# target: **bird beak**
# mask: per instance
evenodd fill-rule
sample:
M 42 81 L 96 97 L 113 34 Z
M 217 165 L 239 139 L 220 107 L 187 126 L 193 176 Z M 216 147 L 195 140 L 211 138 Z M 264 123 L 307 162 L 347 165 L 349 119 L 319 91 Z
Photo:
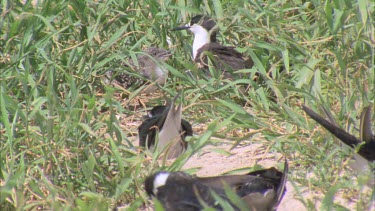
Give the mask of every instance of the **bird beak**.
M 187 25 L 177 27 L 171 30 L 174 31 L 185 30 L 190 28 L 190 25 L 186 24 Z
M 162 57 L 163 56 L 167 58 L 171 56 L 172 56 L 172 54 L 170 50 L 168 50 L 164 53 L 163 53 Z

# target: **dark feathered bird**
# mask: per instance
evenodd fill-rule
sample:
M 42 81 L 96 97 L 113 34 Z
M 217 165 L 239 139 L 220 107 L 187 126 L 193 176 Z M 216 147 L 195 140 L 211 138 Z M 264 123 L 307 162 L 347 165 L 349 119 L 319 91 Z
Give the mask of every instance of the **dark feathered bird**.
M 157 198 L 161 203 L 166 211 L 196 211 L 203 210 L 204 204 L 217 210 L 225 210 L 215 199 L 212 193 L 214 192 L 231 205 L 236 210 L 240 209 L 237 204 L 231 202 L 225 192 L 224 186 L 230 187 L 232 191 L 240 197 L 249 210 L 264 211 L 276 210 L 285 192 L 285 184 L 287 179 L 288 167 L 287 161 L 285 161 L 283 173 L 273 168 L 251 172 L 245 175 L 234 175 L 211 177 L 194 177 L 182 172 L 159 172 L 152 175 L 145 180 L 145 188 L 148 195 Z
M 154 107 L 151 111 L 151 115 L 142 122 L 138 129 L 139 135 L 139 145 L 148 148 L 152 150 L 157 150 L 161 152 L 165 150 L 167 154 L 168 159 L 174 158 L 181 154 L 186 148 L 187 144 L 185 140 L 186 136 L 192 136 L 193 132 L 191 124 L 187 121 L 181 118 L 182 107 L 181 103 L 176 109 L 175 104 L 176 97 L 172 102 L 169 107 L 165 106 L 160 106 Z M 156 136 L 158 133 L 158 137 Z
M 134 69 L 138 73 L 143 76 L 147 80 L 144 80 L 140 77 L 136 77 L 135 73 L 131 74 L 123 72 L 119 72 L 115 73 L 115 72 L 111 70 L 106 72 L 106 77 L 111 81 L 113 81 L 118 84 L 124 88 L 128 88 L 136 84 L 142 85 L 148 81 L 156 82 L 160 85 L 165 84 L 168 76 L 168 71 L 163 64 L 171 55 L 171 52 L 162 48 L 152 47 L 148 48 L 142 53 L 137 56 L 138 66 L 136 66 L 134 61 L 129 61 L 130 68 Z M 129 67 L 128 65 L 124 64 L 125 67 Z
M 150 118 L 154 116 L 161 115 L 168 109 L 170 108 L 169 106 L 161 105 L 157 106 L 154 106 L 149 112 L 148 117 L 150 117 Z
M 193 50 L 193 61 L 198 64 L 199 68 L 207 69 L 208 65 L 208 58 L 210 58 L 213 63 L 214 68 L 223 72 L 224 78 L 232 78 L 232 71 L 241 69 L 250 68 L 254 65 L 251 59 L 245 60 L 242 54 L 235 50 L 235 48 L 233 47 L 224 46 L 216 42 L 216 22 L 212 18 L 205 16 L 201 15 L 197 15 L 191 19 L 190 23 L 184 26 L 178 27 L 172 30 L 185 30 L 187 29 L 193 33 L 194 33 Z
M 375 161 L 375 137 L 372 133 L 371 128 L 371 107 L 369 106 L 365 108 L 362 112 L 361 116 L 360 129 L 361 138 L 360 139 L 348 133 L 344 130 L 322 117 L 306 106 L 302 106 L 303 110 L 313 119 L 325 128 L 336 137 L 344 143 L 352 148 L 354 148 L 360 145 L 358 152 L 361 156 L 369 161 Z

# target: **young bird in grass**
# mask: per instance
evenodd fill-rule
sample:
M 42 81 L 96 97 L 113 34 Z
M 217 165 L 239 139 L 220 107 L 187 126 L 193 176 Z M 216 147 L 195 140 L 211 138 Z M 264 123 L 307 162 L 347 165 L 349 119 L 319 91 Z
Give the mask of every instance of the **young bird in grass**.
M 139 145 L 151 149 L 152 151 L 165 152 L 167 159 L 175 158 L 181 154 L 187 147 L 187 143 L 185 140 L 186 136 L 192 136 L 193 132 L 191 124 L 185 120 L 181 118 L 182 112 L 182 104 L 179 104 L 176 109 L 175 102 L 178 96 L 178 94 L 174 99 L 169 107 L 165 106 L 158 106 L 151 110 L 151 115 L 145 120 L 141 124 L 138 129 L 139 135 Z
M 148 195 L 156 198 L 163 206 L 166 211 L 198 211 L 208 207 L 214 208 L 216 210 L 226 210 L 220 201 L 217 201 L 214 195 L 220 196 L 222 200 L 234 208 L 232 210 L 241 210 L 239 204 L 230 200 L 225 188 L 228 187 L 239 197 L 242 204 L 247 210 L 262 211 L 269 211 L 276 210 L 285 192 L 285 184 L 287 180 L 288 166 L 286 159 L 283 173 L 273 168 L 256 171 L 243 175 L 234 175 L 211 177 L 197 177 L 191 176 L 183 172 L 158 172 L 145 179 L 145 190 Z
M 375 137 L 371 130 L 371 107 L 369 106 L 365 108 L 362 112 L 361 116 L 360 129 L 360 139 L 359 139 L 352 135 L 348 133 L 344 130 L 322 117 L 306 106 L 302 106 L 303 110 L 313 119 L 325 128 L 336 137 L 351 148 L 355 148 L 359 145 L 358 154 L 370 162 L 375 161 Z
M 144 84 L 148 81 L 155 82 L 160 85 L 164 85 L 167 79 L 168 75 L 168 71 L 163 63 L 171 56 L 171 52 L 162 48 L 152 47 L 148 48 L 142 53 L 137 56 L 138 68 L 134 61 L 130 61 L 129 64 L 131 68 L 136 70 L 136 73 L 117 72 L 117 73 L 112 70 L 106 72 L 106 76 L 108 80 L 116 83 L 126 89 L 136 84 L 140 86 Z M 124 66 L 129 67 L 128 65 L 124 64 Z
M 216 42 L 216 22 L 212 18 L 205 16 L 201 15 L 197 15 L 191 19 L 190 23 L 180 27 L 176 28 L 172 30 L 188 30 L 194 34 L 193 49 L 192 48 L 193 56 L 193 61 L 199 65 L 197 66 L 204 69 L 207 73 L 208 65 L 208 61 L 207 57 L 211 58 L 214 68 L 222 72 L 224 78 L 232 78 L 232 72 L 236 70 L 250 68 L 254 65 L 251 59 L 245 60 L 243 55 L 237 51 L 232 47 L 224 46 Z

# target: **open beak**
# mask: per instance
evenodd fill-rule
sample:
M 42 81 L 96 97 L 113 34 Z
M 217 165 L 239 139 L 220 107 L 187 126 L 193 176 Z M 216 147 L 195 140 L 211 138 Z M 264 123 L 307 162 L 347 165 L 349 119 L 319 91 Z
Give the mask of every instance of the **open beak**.
M 171 30 L 174 31 L 185 30 L 190 28 L 190 27 L 187 23 L 186 25 L 177 27 Z

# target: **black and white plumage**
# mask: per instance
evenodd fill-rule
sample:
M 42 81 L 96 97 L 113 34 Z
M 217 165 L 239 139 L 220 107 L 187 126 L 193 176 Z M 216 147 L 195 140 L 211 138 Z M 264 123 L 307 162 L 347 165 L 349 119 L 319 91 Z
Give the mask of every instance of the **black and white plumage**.
M 204 207 L 201 202 L 210 207 L 220 210 L 224 209 L 215 199 L 211 193 L 214 192 L 231 205 L 234 210 L 239 210 L 239 207 L 228 199 L 228 197 L 225 193 L 224 186 L 230 187 L 232 191 L 240 197 L 249 210 L 264 211 L 276 210 L 285 192 L 285 185 L 287 180 L 288 166 L 286 159 L 283 173 L 273 168 L 251 172 L 245 175 L 232 175 L 212 177 L 197 177 L 191 176 L 183 172 L 158 172 L 145 179 L 145 189 L 148 195 L 157 198 L 161 203 L 166 211 L 196 211 L 203 210 Z
M 171 52 L 162 48 L 149 47 L 142 53 L 137 56 L 138 67 L 134 61 L 129 61 L 129 65 L 123 64 L 125 67 L 129 67 L 137 71 L 135 73 L 115 72 L 111 70 L 106 72 L 106 76 L 108 80 L 112 81 L 118 84 L 124 88 L 129 88 L 135 84 L 144 85 L 147 81 L 156 82 L 161 85 L 165 84 L 168 76 L 168 72 L 163 63 L 171 56 Z M 137 73 L 144 77 L 144 79 L 136 75 Z
M 348 133 L 344 130 L 322 117 L 306 106 L 302 106 L 303 110 L 313 119 L 325 128 L 332 134 L 340 140 L 351 148 L 355 148 L 359 145 L 361 145 L 358 150 L 358 154 L 370 162 L 375 161 L 375 137 L 371 130 L 371 107 L 369 106 L 362 111 L 360 123 L 360 139 L 359 139 L 352 135 Z
M 222 71 L 224 75 L 224 78 L 231 78 L 231 71 L 233 71 L 247 68 L 251 68 L 253 65 L 252 59 L 245 60 L 242 54 L 236 51 L 234 47 L 224 46 L 216 42 L 216 22 L 212 18 L 205 16 L 201 15 L 197 15 L 191 19 L 190 23 L 180 27 L 175 28 L 174 30 L 184 30 L 188 29 L 190 31 L 194 34 L 193 49 L 193 61 L 197 63 L 200 68 L 207 69 L 208 65 L 208 58 L 210 58 L 215 68 Z
M 142 123 L 138 128 L 139 136 L 139 145 L 148 148 L 152 150 L 157 150 L 161 152 L 165 150 L 167 158 L 168 159 L 174 158 L 180 155 L 187 147 L 187 143 L 185 140 L 186 136 L 192 136 L 193 132 L 191 124 L 187 121 L 181 118 L 182 112 L 182 105 L 175 106 L 176 97 L 169 107 L 165 106 L 157 106 L 152 109 L 148 117 Z M 158 137 L 155 136 L 158 134 Z

